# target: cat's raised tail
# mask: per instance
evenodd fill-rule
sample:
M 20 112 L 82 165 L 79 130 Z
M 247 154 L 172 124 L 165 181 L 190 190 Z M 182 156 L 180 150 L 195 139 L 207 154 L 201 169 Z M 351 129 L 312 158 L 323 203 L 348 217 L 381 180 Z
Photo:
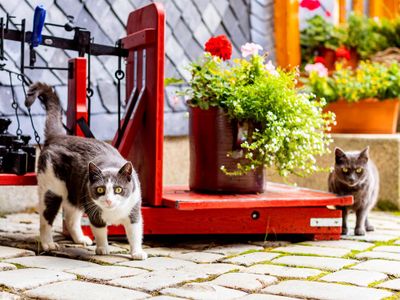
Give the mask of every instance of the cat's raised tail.
M 44 105 L 47 113 L 45 127 L 45 138 L 47 139 L 52 136 L 57 135 L 65 135 L 65 130 L 62 124 L 62 110 L 59 98 L 55 92 L 52 87 L 44 83 L 36 82 L 29 87 L 25 101 L 25 106 L 29 108 L 34 102 L 38 97 L 43 105 Z

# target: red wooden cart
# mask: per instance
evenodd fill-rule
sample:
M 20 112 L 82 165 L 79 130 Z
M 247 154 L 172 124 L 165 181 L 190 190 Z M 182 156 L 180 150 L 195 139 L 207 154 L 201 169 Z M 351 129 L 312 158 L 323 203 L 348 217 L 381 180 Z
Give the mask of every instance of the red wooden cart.
M 126 67 L 126 112 L 121 121 L 121 134 L 116 134 L 113 144 L 123 156 L 132 162 L 139 175 L 142 187 L 143 202 L 144 234 L 305 234 L 316 240 L 329 239 L 339 239 L 341 231 L 341 210 L 327 208 L 336 205 L 351 205 L 352 196 L 339 196 L 324 192 L 271 183 L 267 183 L 267 191 L 262 194 L 220 195 L 202 194 L 191 192 L 185 186 L 163 187 L 162 183 L 163 151 L 164 81 L 164 32 L 165 14 L 162 5 L 155 3 L 132 12 L 129 16 L 127 27 L 127 35 L 122 41 L 122 46 L 129 51 Z M 86 58 L 75 58 L 70 61 L 72 72 L 69 77 L 68 110 L 67 115 L 69 128 L 75 127 L 75 134 L 83 135 L 76 125 L 76 120 L 82 117 L 87 120 L 86 79 Z M 0 179 L 1 184 L 35 184 L 33 174 L 22 177 L 1 174 Z M 123 226 L 110 226 L 109 235 L 123 235 L 124 231 Z M 83 229 L 86 234 L 91 235 L 88 219 L 83 219 Z

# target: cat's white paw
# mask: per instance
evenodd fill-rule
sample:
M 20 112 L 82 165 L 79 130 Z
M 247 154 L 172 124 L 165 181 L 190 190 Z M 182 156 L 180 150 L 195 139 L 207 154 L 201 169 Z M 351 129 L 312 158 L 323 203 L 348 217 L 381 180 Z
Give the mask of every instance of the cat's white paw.
M 93 244 L 93 241 L 87 236 L 81 236 L 83 237 L 74 242 L 77 244 L 83 244 L 85 246 L 89 246 Z
M 148 257 L 147 253 L 142 250 L 135 252 L 131 252 L 131 255 L 132 259 L 137 260 L 144 260 L 148 258 Z
M 106 246 L 100 246 L 96 247 L 95 253 L 98 255 L 108 255 L 109 253 L 108 247 Z
M 60 249 L 60 247 L 57 243 L 53 242 L 49 242 L 47 243 L 42 243 L 42 246 L 43 250 L 47 252 L 48 251 L 55 251 Z

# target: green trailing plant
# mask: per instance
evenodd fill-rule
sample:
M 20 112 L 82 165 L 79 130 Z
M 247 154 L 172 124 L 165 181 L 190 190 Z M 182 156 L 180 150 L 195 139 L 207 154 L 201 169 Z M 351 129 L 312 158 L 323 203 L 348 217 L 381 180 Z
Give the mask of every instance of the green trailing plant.
M 351 14 L 346 23 L 335 26 L 331 23 L 327 21 L 322 17 L 317 15 L 307 21 L 307 27 L 300 32 L 300 40 L 302 55 L 302 59 L 303 63 L 312 63 L 315 57 L 322 54 L 321 49 L 325 48 L 335 50 L 340 47 L 344 46 L 349 49 L 354 49 L 362 60 L 369 58 L 376 53 L 390 47 L 400 47 L 400 19 L 398 18 L 391 20 L 385 19 L 369 18 L 363 15 L 357 14 Z
M 226 64 L 221 59 L 206 52 L 198 61 L 194 62 L 190 65 L 190 69 L 192 76 L 189 83 L 190 87 L 190 90 L 183 93 L 190 95 L 190 99 L 189 104 L 195 107 L 199 107 L 202 109 L 206 109 L 218 106 L 226 101 L 226 99 L 231 91 L 232 87 L 227 81 L 229 76 L 225 73 L 229 72 L 226 68 Z
M 317 71 L 311 71 L 308 78 L 304 81 L 306 90 L 314 94 L 319 98 L 325 99 L 329 102 L 333 102 L 342 99 L 349 102 L 356 102 L 363 99 L 370 98 L 375 98 L 380 100 L 396 98 L 400 97 L 400 67 L 396 62 L 389 65 L 374 63 L 367 61 L 362 61 L 357 69 L 353 70 L 349 68 L 343 68 L 341 64 L 336 64 L 336 70 L 329 76 L 321 76 Z
M 335 50 L 339 47 L 342 39 L 343 32 L 341 29 L 337 28 L 331 23 L 327 22 L 323 17 L 317 15 L 307 20 L 307 26 L 300 33 L 300 39 L 301 53 L 303 62 L 308 63 L 313 62 L 314 58 L 319 51 L 323 48 Z
M 381 23 L 377 19 L 369 18 L 363 15 L 355 14 L 351 14 L 347 21 L 344 31 L 346 32 L 344 40 L 340 42 L 349 48 L 356 49 L 357 52 L 362 59 L 368 58 L 377 52 L 387 48 L 389 45 L 387 38 L 380 32 Z
M 285 71 L 274 66 L 271 61 L 265 63 L 265 56 L 259 55 L 257 50 L 252 52 L 248 59 L 243 58 L 231 60 L 224 60 L 207 52 L 198 61 L 191 63 L 190 68 L 193 77 L 189 82 L 190 87 L 186 92 L 190 99 L 189 106 L 207 109 L 211 107 L 220 107 L 224 109 L 230 119 L 239 122 L 245 129 L 245 140 L 241 145 L 246 163 L 238 164 L 236 169 L 230 170 L 221 165 L 221 170 L 227 175 L 242 175 L 260 166 L 274 167 L 282 177 L 292 173 L 302 176 L 310 174 L 321 169 L 317 167 L 315 156 L 329 152 L 328 147 L 331 141 L 330 136 L 326 132 L 333 121 L 333 115 L 329 113 L 322 113 L 323 101 L 314 101 L 314 96 L 306 92 L 301 92 L 296 88 L 297 76 L 297 70 Z M 248 44 L 255 48 L 260 46 L 252 44 Z
M 400 48 L 400 18 L 391 19 L 391 20 L 383 18 L 381 19 L 377 19 L 375 23 L 376 23 L 376 28 L 377 32 L 385 38 L 387 42 L 387 46 L 390 47 L 395 47 Z

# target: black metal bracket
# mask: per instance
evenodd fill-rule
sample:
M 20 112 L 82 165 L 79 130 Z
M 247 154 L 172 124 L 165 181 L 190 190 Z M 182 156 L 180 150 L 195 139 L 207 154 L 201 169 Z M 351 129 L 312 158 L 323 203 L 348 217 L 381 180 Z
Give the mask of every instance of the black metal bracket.
M 90 31 L 88 31 L 83 28 L 73 25 L 73 17 L 68 16 L 68 21 L 65 25 L 61 25 L 50 23 L 46 23 L 46 25 L 60 27 L 64 27 L 66 31 L 75 31 L 74 38 L 72 39 L 68 39 L 54 36 L 42 35 L 42 40 L 41 45 L 67 50 L 77 51 L 79 56 L 83 57 L 86 53 L 92 55 L 106 55 L 122 57 L 128 57 L 128 51 L 120 47 L 98 44 L 92 42 Z M 11 20 L 14 16 L 7 15 L 5 22 L 4 17 L 0 18 L 0 60 L 5 60 L 4 51 L 4 40 L 12 40 L 21 42 L 21 50 L 24 48 L 23 43 L 30 43 L 32 36 L 32 31 L 25 31 L 25 19 L 22 20 L 21 24 L 15 24 L 17 25 L 21 25 L 21 30 L 11 29 L 9 27 Z M 34 67 L 35 57 L 34 49 L 31 47 L 30 63 L 29 66 L 23 66 L 24 52 L 21 53 L 21 71 L 23 72 L 24 67 L 33 69 L 39 67 Z M 56 68 L 58 69 L 65 70 L 61 68 Z M 45 67 L 41 67 L 42 70 Z
M 42 35 L 43 39 L 41 45 L 68 50 L 78 51 L 79 56 L 83 56 L 85 53 L 89 53 L 89 48 L 90 50 L 90 54 L 98 56 L 101 55 L 105 55 L 127 57 L 129 52 L 125 49 L 113 46 L 103 45 L 90 42 L 90 31 L 82 31 L 80 30 L 75 33 L 74 39 L 69 39 L 45 35 Z M 20 41 L 22 37 L 22 31 L 18 30 L 10 29 L 4 31 L 3 39 L 9 40 Z M 31 39 L 32 32 L 27 31 L 25 35 L 24 41 L 28 43 Z

